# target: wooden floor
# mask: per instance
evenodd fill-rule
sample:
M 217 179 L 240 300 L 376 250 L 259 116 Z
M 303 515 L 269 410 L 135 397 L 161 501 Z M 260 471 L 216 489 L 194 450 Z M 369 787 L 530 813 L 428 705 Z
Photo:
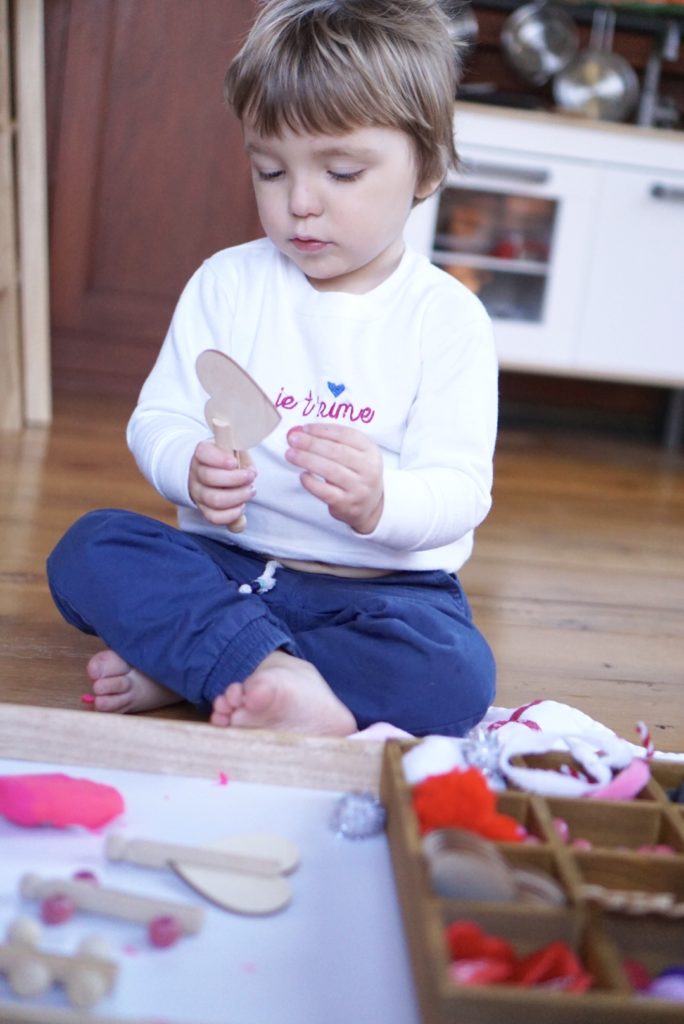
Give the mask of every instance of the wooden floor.
M 655 443 L 598 438 L 586 432 L 555 434 L 538 427 L 501 431 L 497 460 L 494 510 L 477 535 L 475 553 L 462 574 L 478 623 L 492 644 L 500 668 L 497 704 L 512 708 L 538 698 L 554 699 L 577 707 L 632 740 L 637 719 L 648 722 L 660 751 L 684 751 L 684 455 L 663 452 Z M 0 700 L 77 709 L 85 686 L 84 662 L 100 645 L 64 624 L 54 609 L 45 583 L 44 560 L 55 541 L 78 515 L 94 507 L 122 506 L 173 521 L 172 510 L 143 482 L 125 446 L 123 434 L 128 408 L 120 403 L 57 395 L 54 427 L 0 435 Z M 193 717 L 192 710 L 183 706 L 160 714 Z

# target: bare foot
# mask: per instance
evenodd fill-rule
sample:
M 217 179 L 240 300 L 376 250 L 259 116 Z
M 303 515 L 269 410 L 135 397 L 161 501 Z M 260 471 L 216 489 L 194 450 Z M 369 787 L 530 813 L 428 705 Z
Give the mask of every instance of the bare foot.
M 358 729 L 350 710 L 338 699 L 315 667 L 310 663 L 278 650 L 269 655 L 243 683 L 231 683 L 225 692 L 215 699 L 210 720 L 215 725 L 225 727 L 257 728 L 304 734 L 338 736 L 347 736 Z
M 127 713 L 151 710 L 178 702 L 181 698 L 175 693 L 131 666 L 115 652 L 108 648 L 94 655 L 88 662 L 87 673 L 92 682 L 92 688 L 95 699 L 93 705 L 98 712 Z

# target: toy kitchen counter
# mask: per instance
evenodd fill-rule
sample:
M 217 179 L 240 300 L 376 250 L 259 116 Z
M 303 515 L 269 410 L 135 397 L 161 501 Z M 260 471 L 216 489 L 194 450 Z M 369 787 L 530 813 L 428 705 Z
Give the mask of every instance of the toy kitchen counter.
M 681 397 L 684 384 L 684 302 L 681 291 L 681 240 L 684 235 L 684 133 L 549 113 L 456 102 L 454 113 L 455 138 L 462 165 L 458 173 L 450 174 L 440 192 L 413 209 L 406 231 L 409 242 L 478 295 L 493 318 L 500 365 L 504 370 L 664 386 L 679 400 L 679 426 L 675 400 L 669 440 L 674 444 L 681 429 Z

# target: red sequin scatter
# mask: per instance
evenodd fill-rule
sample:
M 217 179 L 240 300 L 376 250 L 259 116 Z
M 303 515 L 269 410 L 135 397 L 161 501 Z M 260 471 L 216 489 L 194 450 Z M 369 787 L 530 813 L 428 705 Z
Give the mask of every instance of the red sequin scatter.
M 412 793 L 413 807 L 423 834 L 435 829 L 446 828 L 459 828 L 471 830 L 488 839 L 510 842 L 519 842 L 525 838 L 525 831 L 515 819 L 496 810 L 496 794 L 490 789 L 484 776 L 478 769 L 472 767 L 462 771 L 458 769 L 442 774 L 428 777 L 414 786 Z

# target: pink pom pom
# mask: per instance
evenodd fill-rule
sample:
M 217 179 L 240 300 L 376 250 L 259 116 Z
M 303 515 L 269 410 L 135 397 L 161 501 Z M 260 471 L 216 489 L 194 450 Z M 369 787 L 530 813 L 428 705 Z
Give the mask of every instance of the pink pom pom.
M 567 843 L 570 838 L 570 830 L 567 822 L 563 819 L 557 816 L 553 821 L 554 829 L 562 842 Z
M 172 915 L 164 915 L 156 918 L 151 921 L 148 928 L 148 936 L 151 944 L 157 948 L 165 948 L 174 945 L 182 935 L 182 930 L 178 919 Z
M 68 896 L 64 894 L 56 894 L 43 900 L 41 907 L 41 918 L 45 924 L 51 925 L 55 925 L 63 923 L 70 919 L 75 913 L 75 905 L 72 899 Z

